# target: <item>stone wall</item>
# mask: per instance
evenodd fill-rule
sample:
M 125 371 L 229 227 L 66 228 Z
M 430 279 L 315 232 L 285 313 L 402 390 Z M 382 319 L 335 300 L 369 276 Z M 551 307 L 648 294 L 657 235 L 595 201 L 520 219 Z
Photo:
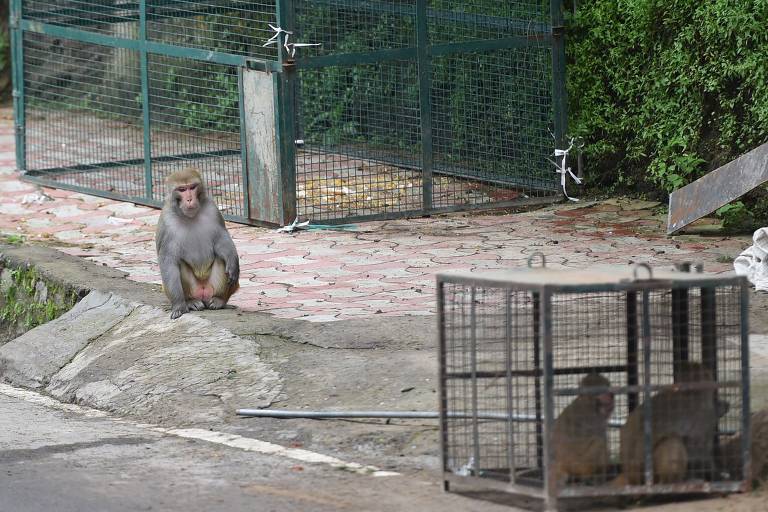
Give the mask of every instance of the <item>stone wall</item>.
M 83 292 L 69 285 L 63 284 L 44 274 L 28 264 L 0 255 L 0 346 L 33 328 L 56 318 L 73 307 L 79 300 Z

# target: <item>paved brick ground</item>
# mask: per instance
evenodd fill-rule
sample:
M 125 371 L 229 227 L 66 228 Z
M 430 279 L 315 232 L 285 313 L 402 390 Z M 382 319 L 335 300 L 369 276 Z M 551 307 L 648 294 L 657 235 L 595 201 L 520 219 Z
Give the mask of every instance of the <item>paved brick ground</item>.
M 579 268 L 599 264 L 625 264 L 642 261 L 656 265 L 689 260 L 704 263 L 706 271 L 722 273 L 732 271 L 730 260 L 751 243 L 748 237 L 685 235 L 671 238 L 664 235 L 665 217 L 656 203 L 617 199 L 597 203 L 560 205 L 525 214 L 455 214 L 426 219 L 373 222 L 358 225 L 356 231 L 307 231 L 290 234 L 233 224 L 229 226 L 242 259 L 241 290 L 232 298 L 232 303 L 247 311 L 265 311 L 284 318 L 298 318 L 318 322 L 372 315 L 427 315 L 435 313 L 434 276 L 437 272 L 477 271 L 524 266 L 531 253 L 544 252 L 549 266 Z M 23 235 L 28 241 L 40 241 L 69 253 L 122 270 L 134 281 L 160 283 L 153 238 L 159 210 L 56 189 L 40 188 L 22 181 L 15 168 L 12 122 L 5 113 L 0 123 L 0 233 Z M 700 231 L 714 231 L 706 220 L 697 224 Z M 41 202 L 33 201 L 42 192 L 47 198 Z

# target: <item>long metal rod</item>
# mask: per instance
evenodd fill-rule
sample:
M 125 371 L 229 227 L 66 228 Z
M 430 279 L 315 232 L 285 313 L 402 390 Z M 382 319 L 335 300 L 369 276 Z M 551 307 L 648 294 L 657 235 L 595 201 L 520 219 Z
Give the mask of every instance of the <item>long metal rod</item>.
M 470 312 L 470 362 L 472 374 L 471 385 L 472 434 L 474 466 L 472 469 L 476 477 L 481 467 L 480 453 L 479 410 L 479 395 L 477 375 L 477 319 L 476 306 L 477 302 L 476 295 L 476 288 L 472 287 L 470 297 L 471 297 Z
M 563 0 L 551 0 L 550 6 L 552 29 L 552 94 L 554 118 L 554 131 L 556 148 L 563 148 L 567 146 L 565 141 L 567 130 L 567 106 L 566 77 L 565 32 L 564 21 L 562 9 Z
M 138 51 L 143 48 L 149 53 L 158 54 L 226 65 L 237 66 L 253 65 L 260 59 L 217 51 L 186 47 L 180 47 L 169 44 L 152 41 L 143 41 L 136 39 L 121 38 L 104 34 L 63 26 L 51 25 L 26 19 L 22 19 L 20 23 L 22 30 L 45 35 L 83 42 Z M 263 65 L 276 72 L 279 68 L 276 62 L 264 60 Z
M 293 58 L 280 42 L 280 35 L 278 35 L 278 59 L 282 72 L 275 74 L 275 130 L 277 147 L 279 158 L 280 186 L 279 210 L 280 224 L 288 224 L 297 219 L 296 168 L 296 111 L 297 75 Z M 295 5 L 293 0 L 277 0 L 277 24 L 285 30 L 291 32 L 295 31 Z M 288 37 L 285 33 L 281 37 Z
M 509 413 L 510 417 L 506 424 L 506 438 L 505 442 L 507 446 L 507 464 L 510 469 L 509 472 L 510 484 L 516 484 L 516 478 L 514 422 L 511 417 L 512 412 L 515 408 L 514 381 L 512 375 L 513 360 L 512 355 L 512 346 L 513 340 L 521 339 L 518 332 L 519 326 L 519 322 L 513 321 L 515 312 L 520 311 L 517 302 L 518 294 L 508 290 L 505 293 L 505 335 L 504 344 L 506 375 L 505 379 L 506 383 L 506 409 Z M 514 306 L 512 298 L 514 294 Z M 513 337 L 513 327 L 515 332 Z
M 387 411 L 365 410 L 336 411 L 299 410 L 243 408 L 235 410 L 237 415 L 247 417 L 264 417 L 288 419 L 345 419 L 349 418 L 396 419 L 440 419 L 440 413 L 436 411 Z M 530 415 L 498 413 L 490 413 L 486 412 L 475 415 L 470 413 L 454 412 L 446 411 L 445 419 L 473 419 L 495 421 L 510 421 L 520 423 L 537 423 L 541 421 L 534 415 Z M 613 428 L 619 428 L 624 425 L 624 421 L 610 420 L 608 425 Z
M 550 289 L 544 286 L 540 295 L 540 320 L 542 335 L 542 343 L 544 378 L 544 404 L 543 456 L 545 461 L 544 470 L 544 493 L 545 511 L 555 511 L 558 507 L 559 483 L 557 479 L 556 456 L 553 447 L 553 428 L 555 419 L 554 400 L 554 360 L 553 337 L 552 308 L 552 293 Z
M 118 160 L 89 164 L 81 164 L 69 166 L 38 169 L 29 170 L 30 176 L 45 176 L 63 174 L 85 173 L 120 167 L 143 165 L 144 158 L 135 158 L 133 159 Z M 224 150 L 155 156 L 153 161 L 158 163 L 167 162 L 175 162 L 183 160 L 191 160 L 240 155 L 240 150 Z
M 426 411 L 352 411 L 315 411 L 293 410 L 245 409 L 237 409 L 236 414 L 240 416 L 255 417 L 290 418 L 308 418 L 312 419 L 331 418 L 380 418 L 385 419 L 389 418 L 418 419 L 439 419 L 439 412 Z M 506 419 L 506 415 L 500 413 L 497 418 L 490 419 Z M 469 418 L 474 416 L 470 414 L 462 414 L 461 417 Z M 447 417 L 456 417 L 448 412 Z

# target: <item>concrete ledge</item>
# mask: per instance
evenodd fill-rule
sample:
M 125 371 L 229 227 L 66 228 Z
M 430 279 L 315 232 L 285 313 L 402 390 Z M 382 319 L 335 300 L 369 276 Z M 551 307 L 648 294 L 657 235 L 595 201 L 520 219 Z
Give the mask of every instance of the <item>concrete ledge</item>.
M 167 310 L 157 306 L 164 300 L 155 287 L 128 282 L 122 273 L 86 262 L 46 248 L 2 248 L 4 256 L 35 266 L 41 273 L 81 290 L 92 289 L 75 307 L 55 320 L 35 328 L 0 347 L 0 377 L 11 384 L 45 391 L 62 401 L 73 402 L 145 419 L 154 423 L 180 425 L 219 420 L 233 415 L 235 409 L 246 403 L 266 408 L 282 393 L 283 385 L 279 374 L 259 357 L 260 347 L 255 341 L 238 336 L 204 318 L 191 314 L 172 321 Z
M 100 336 L 131 313 L 135 306 L 115 296 L 96 291 L 89 294 L 72 309 L 53 321 L 33 329 L 0 347 L 0 374 L 7 380 L 17 385 L 38 389 L 46 386 L 53 375 L 66 365 L 92 340 Z

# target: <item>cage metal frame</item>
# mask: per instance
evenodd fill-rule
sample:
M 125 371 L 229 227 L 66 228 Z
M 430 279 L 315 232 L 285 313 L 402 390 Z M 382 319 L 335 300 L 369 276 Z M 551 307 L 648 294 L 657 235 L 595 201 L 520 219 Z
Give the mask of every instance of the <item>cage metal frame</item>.
M 624 278 L 590 283 L 589 278 L 556 284 L 543 277 L 545 263 L 542 255 L 542 269 L 531 268 L 533 255 L 526 270 L 475 274 L 436 274 L 438 336 L 438 388 L 440 432 L 440 459 L 443 489 L 450 492 L 452 483 L 476 490 L 492 490 L 542 500 L 546 510 L 558 510 L 558 501 L 563 499 L 620 496 L 710 494 L 750 491 L 752 486 L 750 449 L 751 445 L 749 371 L 748 317 L 749 313 L 749 284 L 743 276 L 721 277 L 701 273 L 701 265 L 692 272 L 690 263 L 677 265 L 674 272 L 653 272 L 646 263 L 639 266 L 647 268 L 648 276 L 643 279 L 638 274 L 638 266 L 630 273 L 624 269 Z M 654 484 L 651 466 L 650 416 L 644 411 L 645 484 L 619 487 L 599 486 L 558 485 L 554 475 L 555 467 L 552 446 L 552 435 L 555 419 L 554 398 L 558 396 L 578 394 L 576 389 L 555 390 L 554 377 L 560 375 L 626 371 L 629 376 L 635 364 L 635 384 L 622 387 L 610 387 L 611 392 L 642 395 L 644 404 L 661 385 L 651 385 L 649 377 L 642 383 L 637 382 L 637 365 L 643 365 L 645 377 L 651 373 L 651 330 L 648 298 L 651 291 L 671 291 L 673 295 L 687 294 L 690 288 L 713 291 L 726 285 L 739 288 L 741 416 L 740 420 L 742 475 L 738 481 L 690 481 L 668 484 Z M 543 488 L 517 483 L 511 470 L 508 482 L 472 475 L 457 475 L 448 468 L 448 423 L 450 419 L 447 393 L 446 306 L 444 289 L 446 285 L 460 285 L 472 288 L 490 288 L 513 292 L 531 292 L 533 299 L 534 351 L 538 356 L 534 372 L 541 385 L 536 386 L 536 413 L 535 417 L 515 418 L 508 400 L 506 415 L 509 425 L 514 421 L 536 422 L 538 449 L 542 451 L 540 461 L 543 466 Z M 552 296 L 559 293 L 587 293 L 617 292 L 626 294 L 627 302 L 635 305 L 635 310 L 627 309 L 627 315 L 642 316 L 640 332 L 628 321 L 627 365 L 621 367 L 596 365 L 558 369 L 553 367 L 553 347 Z M 673 300 L 673 328 L 676 332 L 673 339 L 684 340 L 685 347 L 675 341 L 674 356 L 687 358 L 687 332 L 680 333 L 688 319 L 687 307 Z M 471 324 L 473 351 L 476 346 L 476 323 L 473 300 Z M 479 421 L 476 391 L 473 397 L 472 413 L 473 427 Z M 714 294 L 702 293 L 702 300 L 714 307 Z M 477 454 L 479 443 L 478 432 L 475 427 L 472 440 Z M 511 342 L 508 326 L 504 350 L 509 354 Z M 638 294 L 643 296 L 641 314 L 637 312 Z M 478 378 L 476 366 L 469 377 L 475 382 Z M 713 319 L 702 316 L 702 321 L 713 327 Z M 643 360 L 637 361 L 638 348 L 642 348 Z M 709 350 L 706 341 L 702 339 L 702 351 Z M 547 284 L 537 284 L 537 276 L 541 276 Z M 514 442 L 511 438 L 506 440 L 512 452 Z M 716 344 L 716 336 L 707 341 Z M 634 352 L 635 362 L 629 361 Z M 507 365 L 507 379 L 511 369 Z
M 565 35 L 562 0 L 550 0 L 550 22 L 537 33 L 496 39 L 463 41 L 437 44 L 429 42 L 427 19 L 431 14 L 427 0 L 413 0 L 416 37 L 416 45 L 407 48 L 295 58 L 279 43 L 275 59 L 163 43 L 149 38 L 147 24 L 154 13 L 147 8 L 148 0 L 106 5 L 75 26 L 61 25 L 46 18 L 28 19 L 23 11 L 28 0 L 10 0 L 10 20 L 14 91 L 13 95 L 17 165 L 25 181 L 157 207 L 163 203 L 153 193 L 153 163 L 160 161 L 152 153 L 150 130 L 152 123 L 148 71 L 148 61 L 153 54 L 237 67 L 240 94 L 242 183 L 244 202 L 236 215 L 224 213 L 228 220 L 245 223 L 275 225 L 290 223 L 297 215 L 296 165 L 297 145 L 297 113 L 296 108 L 297 71 L 321 67 L 385 63 L 400 59 L 415 63 L 418 67 L 418 92 L 420 108 L 422 199 L 422 208 L 322 219 L 328 223 L 395 218 L 439 212 L 550 203 L 563 197 L 555 170 L 547 196 L 495 200 L 481 204 L 456 204 L 452 206 L 436 206 L 432 204 L 432 177 L 437 171 L 433 164 L 432 116 L 430 106 L 430 62 L 433 57 L 466 52 L 484 52 L 525 47 L 534 44 L 544 44 L 551 49 L 551 90 L 553 149 L 566 147 Z M 142 158 L 81 165 L 59 169 L 27 170 L 24 70 L 24 34 L 36 34 L 137 52 L 141 63 L 141 99 L 144 153 Z M 249 168 L 243 118 L 242 77 L 244 70 L 254 70 L 275 75 L 275 126 L 280 166 L 278 181 L 280 186 L 278 197 L 265 197 L 254 177 L 254 170 Z M 132 195 L 80 185 L 62 183 L 51 179 L 56 173 L 65 171 L 88 172 L 120 165 L 144 166 L 145 189 L 144 194 Z M 124 38 L 88 29 L 88 25 L 113 21 L 120 9 L 130 9 L 130 13 L 117 19 L 138 22 L 137 38 Z M 296 0 L 275 0 L 275 20 L 286 31 L 296 30 Z M 254 201 L 270 201 L 275 214 L 263 218 L 254 206 Z M 72 7 L 55 10 L 52 14 L 78 15 Z M 212 156 L 194 153 L 180 156 L 191 159 Z M 209 3 L 216 6 L 227 5 L 224 0 Z M 278 43 L 284 42 L 285 35 L 278 34 Z M 170 1 L 171 8 L 183 3 Z

